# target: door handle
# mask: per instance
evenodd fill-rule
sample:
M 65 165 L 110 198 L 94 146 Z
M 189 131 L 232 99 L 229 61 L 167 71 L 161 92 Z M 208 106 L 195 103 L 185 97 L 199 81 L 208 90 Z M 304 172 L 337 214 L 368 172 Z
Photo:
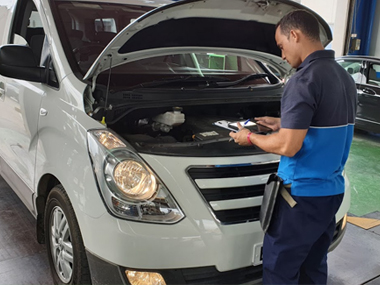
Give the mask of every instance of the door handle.
M 45 116 L 49 113 L 48 112 L 46 109 L 42 108 L 40 108 L 40 116 Z
M 376 93 L 373 89 L 369 88 L 365 87 L 367 88 L 363 88 L 362 90 L 365 94 L 370 95 L 375 95 Z

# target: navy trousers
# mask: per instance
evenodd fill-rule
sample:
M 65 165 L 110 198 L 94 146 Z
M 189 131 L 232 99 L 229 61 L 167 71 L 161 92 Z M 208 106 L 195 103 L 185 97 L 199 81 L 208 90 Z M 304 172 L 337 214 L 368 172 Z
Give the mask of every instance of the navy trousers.
M 343 194 L 339 195 L 320 197 L 304 197 L 292 196 L 297 203 L 295 207 L 291 208 L 281 195 L 278 196 L 272 218 L 271 224 L 264 238 L 263 251 L 263 284 L 327 284 L 327 254 L 328 248 L 331 243 L 335 227 L 335 215 L 343 199 Z

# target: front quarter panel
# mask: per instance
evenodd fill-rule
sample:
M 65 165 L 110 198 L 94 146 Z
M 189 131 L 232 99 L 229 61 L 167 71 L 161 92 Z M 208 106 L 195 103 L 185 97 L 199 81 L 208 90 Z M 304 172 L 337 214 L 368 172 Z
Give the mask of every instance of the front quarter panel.
M 60 91 L 49 94 L 44 98 L 41 107 L 48 111 L 48 115 L 40 117 L 39 128 L 39 132 L 38 151 L 36 163 L 36 189 L 38 186 L 39 182 L 44 175 L 52 175 L 58 179 L 65 189 L 68 194 L 77 216 L 80 227 L 83 220 L 79 213 L 83 212 L 93 217 L 97 217 L 103 214 L 106 210 L 98 192 L 87 148 L 87 130 L 93 128 L 101 128 L 102 125 L 88 116 L 83 110 L 81 99 L 85 84 L 82 83 L 82 88 L 78 88 L 78 81 L 73 75 L 69 76 L 62 81 Z

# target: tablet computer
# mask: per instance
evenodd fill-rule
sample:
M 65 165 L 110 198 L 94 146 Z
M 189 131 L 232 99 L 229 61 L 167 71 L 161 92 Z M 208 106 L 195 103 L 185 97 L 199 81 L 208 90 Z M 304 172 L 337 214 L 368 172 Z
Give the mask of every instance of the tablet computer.
M 270 128 L 252 121 L 235 121 L 233 122 L 225 120 L 221 120 L 213 123 L 215 125 L 235 132 L 239 131 L 239 129 L 237 125 L 238 122 L 245 128 L 249 129 L 252 133 L 258 133 L 265 134 L 273 132 L 274 131 Z

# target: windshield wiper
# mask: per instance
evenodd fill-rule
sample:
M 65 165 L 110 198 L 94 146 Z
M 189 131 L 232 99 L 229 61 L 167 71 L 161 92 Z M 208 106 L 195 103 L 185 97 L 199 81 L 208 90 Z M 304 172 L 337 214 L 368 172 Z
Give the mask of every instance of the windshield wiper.
M 216 87 L 229 87 L 237 85 L 245 81 L 256 79 L 258 79 L 268 77 L 269 79 L 269 75 L 265 73 L 259 73 L 255 74 L 251 74 L 244 77 L 235 81 L 223 82 L 215 82 Z
M 155 87 L 167 85 L 175 83 L 187 83 L 191 82 L 198 83 L 200 82 L 208 84 L 213 84 L 217 81 L 223 81 L 220 83 L 224 83 L 224 81 L 229 81 L 227 78 L 215 76 L 196 77 L 192 76 L 179 76 L 181 77 L 176 77 L 163 80 L 155 81 L 144 83 L 139 84 L 132 87 L 132 88 L 136 88 L 140 87 L 145 88 Z
M 207 76 L 203 77 L 185 76 L 176 77 L 163 80 L 155 81 L 144 83 L 139 84 L 131 87 L 131 89 L 138 88 L 148 88 L 161 86 L 173 84 L 177 83 L 197 83 L 199 87 L 204 88 L 220 88 L 234 86 L 248 80 L 258 79 L 262 78 L 269 77 L 269 75 L 265 73 L 258 73 L 254 74 L 250 74 L 237 80 L 231 81 L 227 78 L 219 76 Z
M 203 145 L 224 142 L 229 142 L 231 137 L 227 136 L 229 137 L 225 137 L 208 140 L 200 141 L 196 141 L 177 143 L 179 142 L 173 143 L 152 143 L 140 142 L 136 142 L 137 145 L 141 147 L 145 147 L 164 148 L 181 148 L 198 147 L 202 147 Z

